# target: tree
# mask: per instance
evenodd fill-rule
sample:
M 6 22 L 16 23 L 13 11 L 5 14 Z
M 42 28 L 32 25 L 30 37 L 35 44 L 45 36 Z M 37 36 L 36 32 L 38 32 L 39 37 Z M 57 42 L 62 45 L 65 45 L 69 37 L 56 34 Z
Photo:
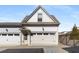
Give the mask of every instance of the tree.
M 76 24 L 75 24 L 72 29 L 71 33 L 70 34 L 70 39 L 73 40 L 73 46 L 75 46 L 75 40 L 79 39 L 79 31 L 76 26 Z

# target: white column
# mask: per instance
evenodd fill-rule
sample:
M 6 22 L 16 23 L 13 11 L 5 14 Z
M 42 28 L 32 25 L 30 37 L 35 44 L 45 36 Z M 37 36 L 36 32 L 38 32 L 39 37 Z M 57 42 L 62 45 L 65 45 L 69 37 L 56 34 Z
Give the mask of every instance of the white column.
M 22 45 L 22 33 L 20 33 L 20 45 Z
M 56 33 L 56 45 L 58 45 L 58 30 Z
M 22 34 L 21 33 L 22 37 L 22 46 L 24 43 L 24 35 Z
M 30 42 L 31 44 L 30 39 L 30 35 L 27 35 L 28 45 L 29 47 L 31 45 Z
M 58 27 L 55 35 L 56 42 L 56 45 L 58 45 Z

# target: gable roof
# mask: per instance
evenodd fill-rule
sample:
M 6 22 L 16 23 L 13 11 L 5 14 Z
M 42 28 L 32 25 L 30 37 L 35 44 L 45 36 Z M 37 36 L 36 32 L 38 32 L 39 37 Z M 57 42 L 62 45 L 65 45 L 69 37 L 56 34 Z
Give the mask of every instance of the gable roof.
M 49 15 L 47 11 L 43 8 L 40 6 L 39 6 L 30 14 L 32 15 L 27 16 L 23 19 L 22 23 L 27 23 L 28 20 L 37 12 L 40 8 L 51 18 L 54 22 L 54 24 L 58 24 L 59 25 L 60 24 L 58 20 L 56 19 L 54 15 Z M 53 23 L 52 22 L 52 24 L 53 24 Z

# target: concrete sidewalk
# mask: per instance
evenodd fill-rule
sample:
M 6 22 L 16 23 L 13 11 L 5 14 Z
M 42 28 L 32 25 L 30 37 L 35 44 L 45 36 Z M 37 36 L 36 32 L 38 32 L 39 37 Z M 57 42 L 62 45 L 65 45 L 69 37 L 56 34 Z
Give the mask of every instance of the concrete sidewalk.
M 44 52 L 47 53 L 69 53 L 63 49 L 59 47 L 51 47 L 49 48 L 44 48 Z

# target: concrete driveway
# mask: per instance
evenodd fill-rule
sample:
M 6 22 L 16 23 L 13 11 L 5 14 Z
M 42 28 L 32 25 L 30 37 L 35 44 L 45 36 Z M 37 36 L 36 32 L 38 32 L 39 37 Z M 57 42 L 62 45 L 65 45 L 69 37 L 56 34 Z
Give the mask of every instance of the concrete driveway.
M 61 48 L 57 46 L 32 46 L 28 47 L 26 46 L 20 46 L 18 47 L 12 47 L 0 48 L 0 53 L 68 53 L 68 52 Z
M 44 52 L 43 48 L 20 48 L 16 49 L 6 49 L 2 51 L 0 51 L 0 53 L 44 53 Z

